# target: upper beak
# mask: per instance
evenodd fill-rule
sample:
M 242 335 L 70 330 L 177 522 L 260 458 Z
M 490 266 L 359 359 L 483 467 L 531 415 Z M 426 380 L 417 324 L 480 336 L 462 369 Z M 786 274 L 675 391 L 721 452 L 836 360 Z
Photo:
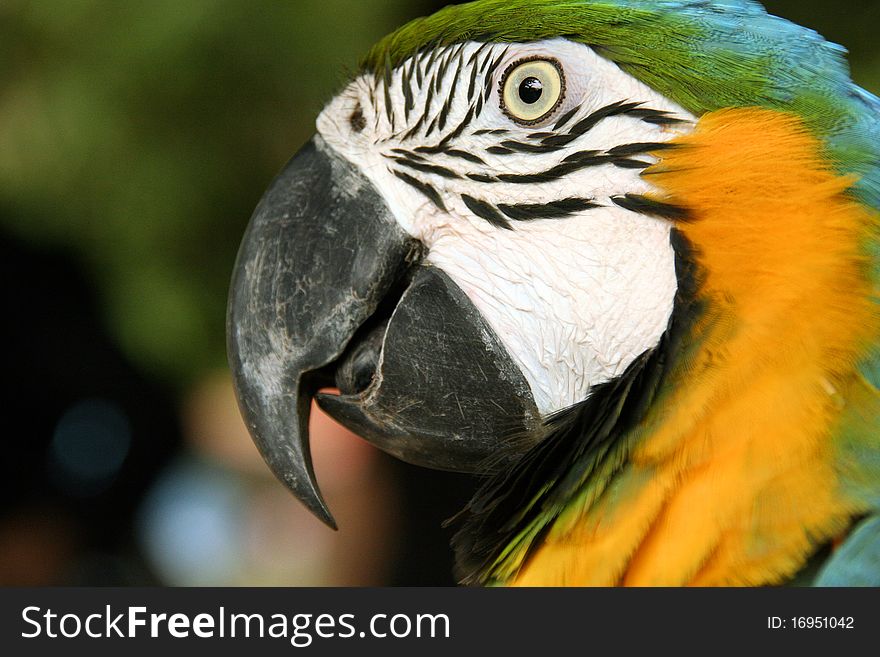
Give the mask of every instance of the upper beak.
M 309 405 L 320 387 L 338 385 L 344 396 L 319 395 L 318 400 L 330 415 L 381 448 L 407 460 L 434 467 L 472 472 L 497 451 L 499 433 L 531 433 L 539 424 L 538 413 L 525 380 L 473 306 L 448 277 L 432 267 L 418 266 L 424 249 L 400 228 L 380 194 L 364 175 L 316 136 L 282 170 L 261 200 L 246 231 L 234 269 L 227 318 L 228 353 L 240 407 L 257 447 L 271 469 L 313 513 L 331 526 L 336 526 L 316 485 L 308 443 Z

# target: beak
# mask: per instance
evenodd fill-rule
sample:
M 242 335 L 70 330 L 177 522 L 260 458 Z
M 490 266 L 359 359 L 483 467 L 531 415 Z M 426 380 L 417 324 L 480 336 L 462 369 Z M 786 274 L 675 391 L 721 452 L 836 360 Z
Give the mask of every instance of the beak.
M 385 451 L 419 465 L 461 471 L 476 471 L 499 451 L 499 436 L 532 436 L 541 422 L 527 383 L 489 327 L 463 293 L 444 273 L 421 262 L 424 248 L 405 233 L 372 183 L 317 136 L 292 158 L 271 185 L 255 211 L 243 239 L 233 273 L 227 320 L 228 353 L 240 408 L 255 443 L 274 474 L 319 518 L 335 529 L 335 524 L 315 481 L 308 439 L 309 410 L 313 396 L 331 416 Z M 337 385 L 343 395 L 317 395 L 319 388 Z M 538 440 L 513 441 L 523 450 Z

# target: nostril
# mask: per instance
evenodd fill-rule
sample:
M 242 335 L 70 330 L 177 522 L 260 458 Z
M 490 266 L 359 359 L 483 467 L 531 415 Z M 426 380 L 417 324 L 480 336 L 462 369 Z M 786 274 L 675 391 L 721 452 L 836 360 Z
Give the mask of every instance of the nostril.
M 387 326 L 387 320 L 378 325 L 351 346 L 338 366 L 336 372 L 336 384 L 343 395 L 359 394 L 369 387 L 378 368 L 382 345 Z

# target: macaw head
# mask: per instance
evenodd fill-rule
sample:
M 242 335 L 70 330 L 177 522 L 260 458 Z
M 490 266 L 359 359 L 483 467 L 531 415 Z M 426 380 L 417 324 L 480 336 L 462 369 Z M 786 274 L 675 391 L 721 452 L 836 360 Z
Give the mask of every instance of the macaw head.
M 684 485 L 717 464 L 728 464 L 711 499 L 732 495 L 747 477 L 750 499 L 771 499 L 781 473 L 756 474 L 757 463 L 831 461 L 815 442 L 837 426 L 857 369 L 868 367 L 877 324 L 869 250 L 873 208 L 880 205 L 878 101 L 850 83 L 841 50 L 814 33 L 768 15 L 752 0 L 480 0 L 413 21 L 374 46 L 349 84 L 319 114 L 316 136 L 279 173 L 254 213 L 236 263 L 228 315 L 229 352 L 241 409 L 256 443 L 272 471 L 320 518 L 333 525 L 312 473 L 307 427 L 311 401 L 372 444 L 415 465 L 492 475 L 467 511 L 458 546 L 471 581 L 508 581 L 566 536 L 550 561 L 567 563 L 563 546 L 599 541 L 597 526 L 623 523 L 612 534 L 621 558 L 583 568 L 612 582 L 653 570 L 631 562 L 637 546 L 651 546 L 650 526 L 662 516 L 677 532 L 675 509 L 700 497 Z M 792 544 L 791 572 L 865 503 L 833 502 Z M 696 552 L 699 565 L 741 518 L 732 515 Z M 816 424 L 807 437 L 781 427 L 773 406 L 784 408 L 787 425 Z M 820 485 L 840 476 L 823 471 L 807 485 Z M 631 512 L 629 529 L 619 511 L 623 498 Z

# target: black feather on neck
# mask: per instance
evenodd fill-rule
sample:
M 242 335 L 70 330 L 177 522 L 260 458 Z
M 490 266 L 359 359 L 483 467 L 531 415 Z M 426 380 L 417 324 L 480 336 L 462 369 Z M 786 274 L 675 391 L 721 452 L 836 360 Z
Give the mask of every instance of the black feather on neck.
M 621 438 L 641 422 L 680 356 L 701 307 L 697 300 L 698 272 L 690 245 L 677 230 L 672 230 L 671 241 L 675 252 L 678 289 L 668 327 L 657 346 L 639 356 L 619 377 L 595 387 L 587 399 L 547 418 L 545 438 L 510 467 L 488 478 L 461 512 L 448 522 L 459 527 L 451 542 L 456 554 L 456 575 L 463 584 L 485 584 L 492 579 L 492 567 L 501 553 L 521 531 L 542 515 L 551 520 L 579 490 L 595 469 L 607 459 Z M 540 544 L 543 533 L 553 524 L 547 521 L 541 534 L 532 541 L 530 552 Z

